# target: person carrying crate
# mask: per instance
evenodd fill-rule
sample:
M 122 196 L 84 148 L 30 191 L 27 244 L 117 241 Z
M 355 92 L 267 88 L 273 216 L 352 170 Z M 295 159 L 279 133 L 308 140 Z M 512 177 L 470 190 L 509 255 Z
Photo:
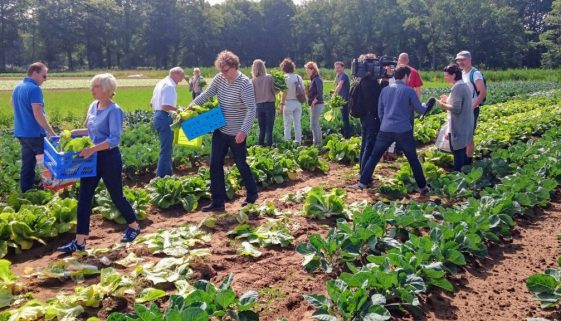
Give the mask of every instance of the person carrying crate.
M 201 105 L 210 98 L 217 96 L 227 124 L 213 132 L 210 162 L 210 172 L 212 203 L 201 210 L 205 212 L 215 212 L 225 210 L 226 193 L 225 188 L 224 161 L 229 149 L 232 151 L 233 157 L 241 175 L 247 191 L 247 196 L 242 206 L 255 202 L 258 197 L 258 189 L 254 178 L 246 159 L 247 151 L 246 138 L 249 133 L 256 114 L 256 106 L 253 82 L 239 71 L 240 62 L 238 56 L 229 51 L 223 51 L 216 57 L 215 66 L 220 72 L 216 75 L 208 88 L 190 104 L 190 108 L 196 105 Z
M 115 93 L 116 85 L 116 79 L 110 74 L 98 74 L 91 81 L 91 91 L 95 100 L 89 107 L 85 123 L 88 128 L 76 129 L 71 132 L 71 136 L 83 136 L 88 135 L 94 146 L 83 149 L 78 156 L 88 159 L 97 152 L 96 176 L 90 177 L 81 177 L 80 182 L 77 216 L 76 238 L 69 243 L 58 248 L 58 251 L 69 254 L 78 251 L 84 251 L 89 231 L 90 220 L 92 205 L 96 187 L 102 179 L 114 203 L 128 224 L 121 242 L 132 242 L 140 233 L 140 227 L 137 221 L 135 213 L 129 201 L 123 195 L 122 169 L 123 165 L 120 151 L 118 147 L 123 129 L 124 112 L 112 99 Z

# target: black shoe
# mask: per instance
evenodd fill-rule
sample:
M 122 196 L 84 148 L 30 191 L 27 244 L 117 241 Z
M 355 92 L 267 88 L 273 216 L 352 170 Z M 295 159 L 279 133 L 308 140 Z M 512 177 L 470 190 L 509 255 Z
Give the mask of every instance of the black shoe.
M 258 197 L 259 196 L 255 196 L 253 197 L 247 197 L 242 203 L 242 207 L 244 207 L 248 205 L 249 204 L 253 204 L 257 201 Z
M 223 205 L 217 205 L 213 203 L 209 204 L 209 205 L 202 208 L 202 212 L 221 212 L 225 211 L 225 206 Z

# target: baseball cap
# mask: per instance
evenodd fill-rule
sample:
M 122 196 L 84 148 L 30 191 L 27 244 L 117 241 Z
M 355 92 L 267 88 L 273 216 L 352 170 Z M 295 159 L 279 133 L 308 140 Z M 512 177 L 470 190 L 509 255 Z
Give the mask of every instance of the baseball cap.
M 458 53 L 455 59 L 456 60 L 470 58 L 471 60 L 471 53 L 468 51 L 462 51 Z

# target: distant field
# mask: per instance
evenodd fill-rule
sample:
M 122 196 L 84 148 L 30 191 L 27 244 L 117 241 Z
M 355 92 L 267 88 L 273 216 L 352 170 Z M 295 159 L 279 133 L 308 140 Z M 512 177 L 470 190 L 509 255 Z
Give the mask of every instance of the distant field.
M 90 82 L 91 78 L 72 78 L 50 77 L 42 86 L 43 90 L 47 91 L 51 89 L 71 89 L 90 88 Z M 156 78 L 144 79 L 137 79 L 117 78 L 118 87 L 153 87 L 160 80 Z M 0 83 L 0 91 L 12 91 L 16 84 L 20 82 L 22 78 L 11 78 L 7 79 L 3 79 Z M 186 81 L 181 84 L 185 85 Z

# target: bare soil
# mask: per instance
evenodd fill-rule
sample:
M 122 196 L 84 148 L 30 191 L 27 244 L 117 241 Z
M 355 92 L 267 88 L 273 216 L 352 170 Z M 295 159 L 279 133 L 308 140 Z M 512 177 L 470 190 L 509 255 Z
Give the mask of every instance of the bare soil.
M 483 321 L 524 320 L 528 317 L 546 317 L 552 319 L 561 319 L 561 313 L 553 311 L 542 311 L 526 289 L 525 279 L 532 274 L 542 272 L 548 267 L 556 267 L 556 260 L 561 254 L 557 236 L 560 234 L 561 198 L 558 194 L 556 199 L 548 209 L 538 211 L 533 218 L 526 217 L 518 220 L 513 239 L 490 247 L 488 258 L 480 261 L 472 260 L 467 268 L 451 278 L 457 290 L 453 294 L 433 290 L 421 298 L 426 315 L 422 320 L 479 320 Z M 295 238 L 294 247 L 260 249 L 264 255 L 256 259 L 236 256 L 236 243 L 225 234 L 237 224 L 235 218 L 244 197 L 240 197 L 226 205 L 228 214 L 186 213 L 179 207 L 164 211 L 152 208 L 148 219 L 142 222 L 143 233 L 147 233 L 188 223 L 199 223 L 210 215 L 215 215 L 219 221 L 213 232 L 210 248 L 212 255 L 192 266 L 197 278 L 204 278 L 219 283 L 230 273 L 234 274 L 233 288 L 240 294 L 249 290 L 259 291 L 260 296 L 258 309 L 262 320 L 271 321 L 284 317 L 291 321 L 309 320 L 313 310 L 302 298 L 302 294 L 315 293 L 325 293 L 325 282 L 334 276 L 321 273 L 312 274 L 305 272 L 301 264 L 302 257 L 294 251 L 295 246 L 305 241 L 311 233 L 325 234 L 333 224 L 334 220 L 316 221 L 295 215 L 291 218 L 290 229 Z M 279 209 L 296 213 L 302 208 L 301 204 L 283 203 L 279 199 L 286 194 L 310 186 L 339 187 L 347 190 L 347 203 L 364 200 L 377 201 L 379 196 L 370 191 L 357 191 L 349 187 L 356 182 L 357 170 L 345 166 L 331 164 L 330 175 L 303 173 L 298 180 L 279 186 L 261 191 L 259 202 L 273 202 Z M 37 246 L 18 255 L 11 254 L 6 258 L 12 261 L 15 272 L 21 276 L 30 267 L 42 267 L 62 257 L 55 252 L 56 247 L 72 239 L 73 235 L 67 234 L 58 239 L 49 241 L 47 246 Z M 103 248 L 118 242 L 124 228 L 95 216 L 92 220 L 91 234 L 87 247 Z M 70 293 L 77 284 L 72 281 L 39 282 L 23 278 L 27 290 L 34 292 L 36 298 L 46 300 L 60 293 Z M 104 302 L 105 309 L 93 312 L 104 318 L 113 307 L 122 310 L 127 302 Z M 386 164 L 376 171 L 376 177 L 392 177 L 392 164 Z M 394 320 L 414 320 L 412 316 L 404 315 Z M 97 278 L 86 279 L 86 284 L 97 282 Z M 127 256 L 126 251 L 114 255 Z

